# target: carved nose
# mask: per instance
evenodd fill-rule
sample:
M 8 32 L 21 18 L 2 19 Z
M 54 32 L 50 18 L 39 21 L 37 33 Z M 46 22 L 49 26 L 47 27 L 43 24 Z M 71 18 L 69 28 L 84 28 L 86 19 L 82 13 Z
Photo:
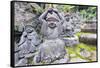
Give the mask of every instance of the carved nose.
M 54 23 L 51 23 L 51 25 L 54 25 Z

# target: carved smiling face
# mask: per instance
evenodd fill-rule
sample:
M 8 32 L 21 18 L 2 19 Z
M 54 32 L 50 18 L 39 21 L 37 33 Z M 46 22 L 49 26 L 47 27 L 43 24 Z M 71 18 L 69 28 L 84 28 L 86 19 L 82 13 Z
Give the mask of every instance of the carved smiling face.
M 53 18 L 49 18 L 47 19 L 48 27 L 49 27 L 53 29 L 56 27 L 57 27 L 57 23 L 59 22 L 57 19 Z
M 34 29 L 31 25 L 27 25 L 26 27 L 25 25 L 25 31 L 28 33 L 30 33 L 34 31 Z
M 57 26 L 57 22 L 52 21 L 48 21 L 48 27 L 52 28 L 53 29 Z
M 67 14 L 65 16 L 66 21 L 69 22 L 70 20 L 70 16 L 71 15 Z

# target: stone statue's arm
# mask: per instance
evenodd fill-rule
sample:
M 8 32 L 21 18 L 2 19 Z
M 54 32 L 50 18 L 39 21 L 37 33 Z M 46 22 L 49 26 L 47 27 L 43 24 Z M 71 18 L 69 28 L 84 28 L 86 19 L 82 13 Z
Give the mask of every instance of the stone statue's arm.
M 42 35 L 46 35 L 47 34 L 46 30 L 47 32 L 47 24 L 46 17 L 48 14 L 49 13 L 53 12 L 52 11 L 52 9 L 50 8 L 42 14 L 39 18 L 39 19 L 42 23 L 41 32 Z
M 42 14 L 39 18 L 39 20 L 43 23 L 47 22 L 46 21 L 46 17 L 48 13 L 48 10 L 43 13 Z
M 57 9 L 53 9 L 53 13 L 54 12 L 58 15 L 59 19 L 59 20 L 62 24 L 64 21 L 64 16 L 59 13 Z

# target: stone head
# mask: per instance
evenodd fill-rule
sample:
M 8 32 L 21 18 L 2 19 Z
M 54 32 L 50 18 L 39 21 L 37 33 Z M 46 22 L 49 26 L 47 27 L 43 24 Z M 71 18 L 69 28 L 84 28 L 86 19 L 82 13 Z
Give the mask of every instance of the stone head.
M 48 26 L 49 27 L 52 29 L 56 27 L 57 27 L 57 25 L 59 21 L 59 20 L 56 14 L 52 13 L 53 14 L 49 14 L 46 19 Z
M 35 31 L 33 27 L 34 26 L 28 25 L 25 26 L 25 31 L 28 33 L 30 33 L 34 31 Z
M 66 21 L 69 22 L 71 18 L 71 16 L 68 12 L 66 15 L 65 13 L 65 17 L 64 15 Z

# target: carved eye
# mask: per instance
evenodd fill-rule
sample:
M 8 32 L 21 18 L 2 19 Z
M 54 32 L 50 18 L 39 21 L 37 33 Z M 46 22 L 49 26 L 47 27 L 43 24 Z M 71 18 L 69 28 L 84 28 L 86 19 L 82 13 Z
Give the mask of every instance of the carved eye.
M 30 42 L 32 39 L 29 39 Z
M 73 17 L 70 18 L 73 19 Z
M 23 36 L 26 38 L 27 36 L 28 35 Z

